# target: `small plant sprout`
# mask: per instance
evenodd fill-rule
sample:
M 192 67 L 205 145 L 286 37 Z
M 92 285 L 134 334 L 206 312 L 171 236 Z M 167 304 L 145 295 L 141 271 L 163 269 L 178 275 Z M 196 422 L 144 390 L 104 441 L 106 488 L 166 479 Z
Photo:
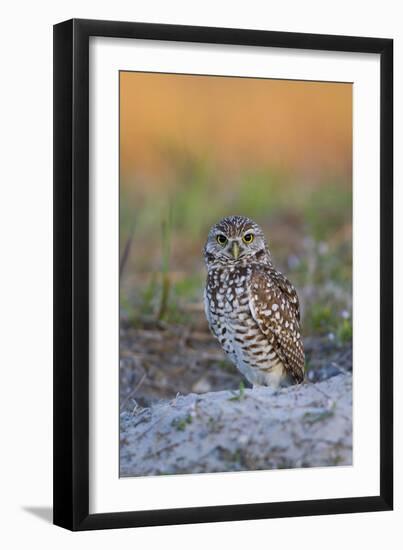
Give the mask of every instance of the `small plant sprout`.
M 239 393 L 234 395 L 234 396 L 229 399 L 231 401 L 240 401 L 244 399 L 245 395 L 245 386 L 243 381 L 241 380 L 239 384 Z
M 176 418 L 173 420 L 171 425 L 178 431 L 183 431 L 186 429 L 187 425 L 191 424 L 193 420 L 191 414 L 189 413 L 186 417 L 182 418 Z

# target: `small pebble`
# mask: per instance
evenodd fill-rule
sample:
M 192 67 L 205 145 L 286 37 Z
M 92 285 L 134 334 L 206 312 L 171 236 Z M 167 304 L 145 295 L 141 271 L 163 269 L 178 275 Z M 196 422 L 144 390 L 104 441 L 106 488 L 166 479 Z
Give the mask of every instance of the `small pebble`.
M 192 389 L 193 392 L 198 393 L 206 393 L 211 391 L 211 386 L 209 382 L 204 378 L 200 378 L 197 382 L 193 384 Z
M 249 443 L 249 437 L 245 434 L 241 434 L 243 435 L 240 435 L 237 441 L 239 445 L 245 446 L 246 445 Z

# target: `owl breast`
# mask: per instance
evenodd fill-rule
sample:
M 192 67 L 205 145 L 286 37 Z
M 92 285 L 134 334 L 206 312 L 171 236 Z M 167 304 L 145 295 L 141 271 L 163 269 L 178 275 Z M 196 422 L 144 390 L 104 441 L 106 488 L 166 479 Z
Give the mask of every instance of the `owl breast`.
M 277 386 L 283 383 L 285 379 L 283 366 L 277 357 L 267 337 L 260 330 L 250 311 L 248 290 L 251 276 L 251 268 L 247 266 L 240 267 L 216 268 L 209 271 L 205 295 L 205 303 L 206 313 L 210 328 L 220 343 L 224 351 L 250 383 L 257 385 L 266 385 Z

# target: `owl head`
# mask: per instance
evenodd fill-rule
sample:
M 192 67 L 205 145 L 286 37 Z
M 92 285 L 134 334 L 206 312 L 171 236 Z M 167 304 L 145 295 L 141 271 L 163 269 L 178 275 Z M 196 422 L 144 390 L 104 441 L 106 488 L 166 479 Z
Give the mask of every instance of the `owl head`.
M 222 219 L 210 229 L 204 251 L 207 265 L 216 262 L 223 264 L 230 264 L 243 263 L 255 259 L 263 262 L 270 261 L 270 256 L 264 236 L 263 232 L 259 225 L 249 218 L 241 216 L 230 216 Z

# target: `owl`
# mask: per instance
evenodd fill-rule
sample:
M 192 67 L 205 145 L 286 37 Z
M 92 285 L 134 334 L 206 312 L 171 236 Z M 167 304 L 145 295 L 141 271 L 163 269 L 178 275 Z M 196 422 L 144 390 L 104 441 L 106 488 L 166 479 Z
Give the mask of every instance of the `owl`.
M 230 216 L 223 219 L 211 228 L 204 249 L 204 256 L 207 268 L 207 278 L 204 299 L 206 316 L 211 330 L 227 355 L 239 370 L 253 386 L 263 386 L 280 387 L 301 383 L 304 378 L 304 350 L 301 335 L 299 300 L 295 289 L 285 276 L 280 273 L 273 265 L 271 257 L 262 229 L 250 218 L 239 216 Z

